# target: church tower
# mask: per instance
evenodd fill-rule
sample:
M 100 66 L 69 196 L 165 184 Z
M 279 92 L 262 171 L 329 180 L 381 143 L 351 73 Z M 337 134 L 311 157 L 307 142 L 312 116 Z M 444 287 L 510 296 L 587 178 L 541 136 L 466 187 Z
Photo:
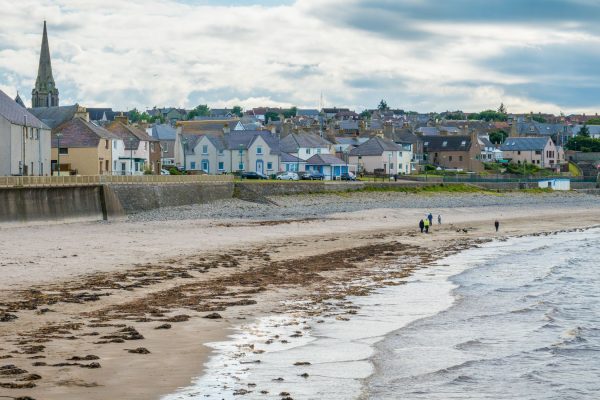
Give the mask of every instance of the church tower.
M 32 91 L 32 108 L 43 107 L 52 107 L 59 106 L 59 92 L 55 85 L 52 71 L 46 24 L 44 20 L 43 36 L 40 54 L 38 73 L 34 89 Z

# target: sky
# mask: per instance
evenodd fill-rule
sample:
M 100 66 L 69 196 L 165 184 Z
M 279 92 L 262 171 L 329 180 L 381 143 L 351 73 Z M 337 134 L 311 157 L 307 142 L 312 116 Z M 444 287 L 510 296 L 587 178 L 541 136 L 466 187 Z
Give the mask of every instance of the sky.
M 600 0 L 164 0 L 0 0 L 2 19 L 0 26 L 0 89 L 13 97 L 18 91 L 28 104 L 37 73 L 43 21 L 47 20 L 54 76 L 63 105 L 78 103 L 88 107 L 112 107 L 116 110 L 171 106 L 191 108 L 204 103 L 213 108 L 272 106 L 311 108 L 341 106 L 359 110 L 376 107 L 382 98 L 392 107 L 422 112 L 456 110 L 474 112 L 505 105 L 509 112 L 597 113 L 600 107 Z

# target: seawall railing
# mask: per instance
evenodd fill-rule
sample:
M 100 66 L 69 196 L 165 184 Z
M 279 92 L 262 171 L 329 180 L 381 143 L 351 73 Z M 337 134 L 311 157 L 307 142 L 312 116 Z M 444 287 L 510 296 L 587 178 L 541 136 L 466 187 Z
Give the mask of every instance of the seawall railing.
M 90 186 L 108 184 L 171 184 L 194 183 L 222 183 L 233 182 L 233 175 L 150 175 L 128 176 L 93 175 L 91 176 L 11 176 L 0 176 L 0 187 L 16 188 L 17 187 L 48 187 L 71 186 Z

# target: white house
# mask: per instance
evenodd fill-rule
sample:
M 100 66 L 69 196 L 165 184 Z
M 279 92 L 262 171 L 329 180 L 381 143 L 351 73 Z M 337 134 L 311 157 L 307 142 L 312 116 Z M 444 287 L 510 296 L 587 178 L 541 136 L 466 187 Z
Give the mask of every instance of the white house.
M 281 152 L 298 158 L 305 161 L 315 155 L 326 154 L 331 154 L 332 152 L 333 144 L 317 135 L 309 134 L 290 134 L 282 139 L 281 138 L 280 146 Z M 300 171 L 303 171 L 303 165 L 299 163 L 297 164 L 300 168 Z
M 153 138 L 144 131 L 126 124 L 116 117 L 116 120 L 108 124 L 105 128 L 119 138 L 113 142 L 113 173 L 123 175 L 140 175 L 144 173 L 144 170 L 152 165 L 151 154 L 154 150 L 160 159 L 160 149 L 158 139 Z
M 40 176 L 51 175 L 51 130 L 30 112 L 0 90 L 0 175 L 35 175 Z
M 306 161 L 306 171 L 315 171 L 323 174 L 325 180 L 334 180 L 339 179 L 342 174 L 347 173 L 351 170 L 355 171 L 355 165 L 351 165 L 331 154 L 316 154 Z
M 176 151 L 176 164 L 185 165 L 186 170 L 215 174 L 229 173 L 238 171 L 253 172 L 269 175 L 282 171 L 278 138 L 268 131 L 232 131 L 231 133 L 220 135 L 178 135 L 176 146 L 181 146 L 185 151 Z
M 398 174 L 411 174 L 411 169 L 412 151 L 409 149 L 411 145 L 407 143 L 406 148 L 391 141 L 380 137 L 374 137 L 350 151 L 349 158 L 349 164 L 357 164 L 359 172 L 372 173 L 377 170 L 389 175 Z

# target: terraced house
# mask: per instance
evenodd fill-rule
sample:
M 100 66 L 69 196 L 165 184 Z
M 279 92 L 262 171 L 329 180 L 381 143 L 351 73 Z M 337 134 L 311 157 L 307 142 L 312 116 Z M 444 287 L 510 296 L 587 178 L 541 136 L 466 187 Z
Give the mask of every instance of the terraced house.
M 175 161 L 181 165 L 185 165 L 186 170 L 199 173 L 220 174 L 240 171 L 251 172 L 256 172 L 267 175 L 274 174 L 280 171 L 280 158 L 279 139 L 268 131 L 235 131 L 225 134 L 181 135 L 178 142 L 186 152 L 178 152 L 180 158 Z
M 116 136 L 120 139 L 112 150 L 116 153 L 113 157 L 113 169 L 116 174 L 125 175 L 135 175 L 143 174 L 147 171 L 156 174 L 160 174 L 161 168 L 161 156 L 160 141 L 147 134 L 145 131 L 129 124 L 126 116 L 117 116 L 114 121 L 106 125 L 106 129 Z

